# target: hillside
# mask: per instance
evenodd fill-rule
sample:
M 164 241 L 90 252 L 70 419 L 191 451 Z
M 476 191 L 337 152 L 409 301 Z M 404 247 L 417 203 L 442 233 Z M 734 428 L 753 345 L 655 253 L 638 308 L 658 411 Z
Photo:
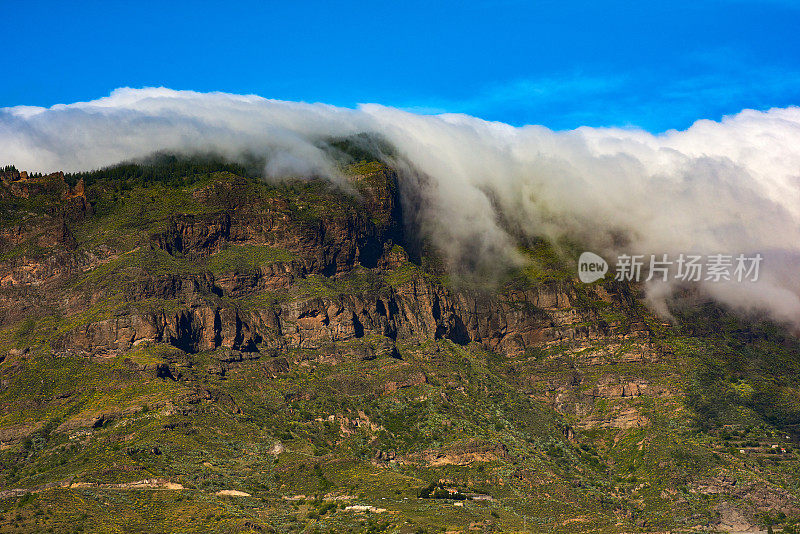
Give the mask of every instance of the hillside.
M 207 159 L 163 158 L 79 175 L 29 175 L 7 167 L 0 179 L 0 532 L 617 532 L 746 530 L 769 524 L 792 533 L 800 520 L 800 343 L 775 324 L 737 317 L 708 301 L 675 310 L 675 323 L 654 316 L 643 304 L 641 287 L 607 280 L 585 286 L 576 279 L 571 246 L 539 240 L 519 247 L 529 264 L 483 286 L 453 276 L 405 215 L 397 182 L 403 177 L 384 164 L 366 159 L 342 166 L 348 183 L 339 188 L 317 178 L 265 183 L 243 167 Z

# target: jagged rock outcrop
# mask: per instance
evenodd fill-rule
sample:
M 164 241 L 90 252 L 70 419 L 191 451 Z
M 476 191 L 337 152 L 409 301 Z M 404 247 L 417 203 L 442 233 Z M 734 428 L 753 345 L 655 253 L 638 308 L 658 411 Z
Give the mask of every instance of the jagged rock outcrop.
M 327 343 L 359 338 L 367 334 L 376 334 L 393 339 L 448 339 L 460 344 L 478 342 L 493 350 L 510 355 L 520 354 L 530 347 L 575 340 L 592 341 L 608 336 L 609 326 L 590 312 L 577 313 L 574 308 L 576 297 L 570 284 L 556 283 L 498 296 L 493 296 L 477 292 L 452 290 L 419 276 L 396 287 L 385 285 L 378 291 L 288 301 L 245 311 L 235 307 L 213 306 L 201 300 L 171 312 L 135 313 L 82 325 L 65 334 L 56 344 L 59 349 L 71 348 L 88 352 L 126 349 L 143 340 L 168 343 L 187 351 L 194 352 L 224 347 L 240 350 L 254 350 L 256 344 L 282 348 L 316 349 Z M 178 298 L 203 292 L 214 293 L 216 286 L 211 276 L 181 279 L 168 277 L 138 288 L 149 298 Z
M 361 195 L 361 202 L 350 201 L 331 206 L 325 204 L 321 206 L 292 205 L 283 198 L 266 198 L 254 197 L 234 178 L 228 184 L 214 184 L 195 193 L 196 197 L 212 203 L 220 203 L 219 197 L 227 198 L 234 193 L 219 191 L 230 188 L 242 197 L 224 211 L 202 216 L 177 214 L 171 217 L 164 231 L 152 236 L 153 244 L 173 255 L 206 256 L 217 252 L 228 243 L 258 243 L 289 250 L 296 254 L 305 272 L 334 275 L 349 271 L 355 266 L 376 267 L 384 255 L 390 253 L 392 242 L 403 238 L 395 174 L 382 167 L 372 173 L 350 177 Z
M 336 277 L 370 268 L 379 272 L 408 264 L 408 256 L 395 244 L 403 238 L 403 220 L 395 174 L 382 166 L 367 166 L 350 178 L 357 192 L 356 198 L 341 194 L 307 203 L 256 193 L 248 181 L 231 175 L 195 190 L 192 196 L 213 209 L 191 214 L 173 213 L 150 239 L 142 254 L 166 253 L 177 258 L 200 261 L 236 244 L 267 246 L 292 252 L 294 260 L 262 263 L 251 270 L 157 275 L 143 271 L 120 286 L 129 305 L 113 316 L 85 322 L 63 332 L 52 344 L 56 349 L 95 352 L 126 350 L 142 341 L 164 342 L 190 352 L 227 348 L 250 351 L 261 345 L 267 347 L 317 349 L 323 344 L 376 334 L 392 339 L 449 339 L 462 345 L 473 341 L 507 355 L 519 354 L 533 346 L 578 339 L 587 341 L 608 335 L 610 327 L 599 318 L 577 308 L 577 297 L 570 283 L 553 283 L 526 290 L 510 290 L 501 294 L 453 288 L 419 273 L 392 284 L 381 281 L 368 290 L 348 291 L 335 296 L 306 297 L 292 293 L 297 283 L 313 275 Z M 62 173 L 32 179 L 14 171 L 3 174 L 4 194 L 25 197 L 52 192 L 60 197 L 60 208 L 38 220 L 35 231 L 21 225 L 6 227 L 0 237 L 0 250 L 34 241 L 40 249 L 51 251 L 36 258 L 22 253 L 1 264 L 0 286 L 17 291 L 0 302 L 5 303 L 0 317 L 9 322 L 20 315 L 15 310 L 28 310 L 24 296 L 31 288 L 45 284 L 55 288 L 60 282 L 120 257 L 121 252 L 103 248 L 78 251 L 70 227 L 77 221 L 72 214 L 91 215 L 83 182 L 69 188 Z M 61 303 L 66 314 L 89 310 L 111 297 L 108 290 L 82 286 L 83 296 L 71 292 Z M 244 299 L 263 290 L 288 293 L 271 304 L 244 308 L 218 299 Z M 625 304 L 626 294 L 611 295 L 601 289 L 596 298 Z M 170 301 L 170 308 L 152 309 L 137 302 Z
M 92 208 L 87 199 L 83 180 L 79 180 L 75 186 L 71 186 L 66 182 L 63 171 L 45 175 L 30 175 L 24 171 L 8 170 L 0 172 L 0 199 L 8 199 L 12 198 L 27 199 L 37 196 L 48 196 L 63 202 L 52 202 L 45 205 L 38 205 L 39 209 L 44 209 L 44 214 L 61 216 L 68 220 L 79 220 L 92 213 Z

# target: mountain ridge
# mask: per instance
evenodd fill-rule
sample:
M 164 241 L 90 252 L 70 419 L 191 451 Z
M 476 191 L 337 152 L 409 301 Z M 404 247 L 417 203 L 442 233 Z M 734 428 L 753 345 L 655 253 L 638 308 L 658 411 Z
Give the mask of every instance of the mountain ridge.
M 314 179 L 267 184 L 223 163 L 202 162 L 202 170 L 183 160 L 147 171 L 97 171 L 91 181 L 59 174 L 28 176 L 11 168 L 2 173 L 0 252 L 0 441 L 2 445 L 2 532 L 52 528 L 57 531 L 169 528 L 172 518 L 195 531 L 388 531 L 446 530 L 631 532 L 748 528 L 774 521 L 789 532 L 800 518 L 797 502 L 797 341 L 773 325 L 743 321 L 709 303 L 706 317 L 683 310 L 674 325 L 657 318 L 643 305 L 640 287 L 608 280 L 588 285 L 577 282 L 571 260 L 544 239 L 522 250 L 528 266 L 503 276 L 493 288 L 473 287 L 450 276 L 431 248 L 412 242 L 413 223 L 404 219 L 398 172 L 380 162 L 364 160 L 342 167 L 352 192 Z M 145 489 L 141 480 L 159 480 L 182 487 L 174 490 Z

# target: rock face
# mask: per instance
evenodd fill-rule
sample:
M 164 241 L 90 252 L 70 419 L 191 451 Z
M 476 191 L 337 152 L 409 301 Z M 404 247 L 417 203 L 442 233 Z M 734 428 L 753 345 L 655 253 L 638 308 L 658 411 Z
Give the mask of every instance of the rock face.
M 64 202 L 50 203 L 44 206 L 46 213 L 52 215 L 58 214 L 69 220 L 77 220 L 91 214 L 91 207 L 86 197 L 84 181 L 79 180 L 73 188 L 65 180 L 63 172 L 59 172 L 46 175 L 29 176 L 26 171 L 7 170 L 9 171 L 0 171 L 0 199 L 30 199 L 34 197 L 49 197 L 53 199 L 60 199 Z
M 171 312 L 137 313 L 85 324 L 65 334 L 57 343 L 58 347 L 87 351 L 128 349 L 137 341 L 148 340 L 172 344 L 191 353 L 223 347 L 241 350 L 254 350 L 256 343 L 278 349 L 293 348 L 316 349 L 328 343 L 377 334 L 396 340 L 448 339 L 458 344 L 481 343 L 488 349 L 508 355 L 520 354 L 529 348 L 568 341 L 593 341 L 610 334 L 610 327 L 592 313 L 578 314 L 573 313 L 576 298 L 570 284 L 556 283 L 505 295 L 499 298 L 468 291 L 455 291 L 419 276 L 396 286 L 384 285 L 371 292 L 294 300 L 247 310 L 231 307 L 211 306 L 201 301 Z M 195 300 L 203 290 L 230 294 L 231 285 L 224 289 L 211 277 L 201 279 L 168 280 L 141 288 L 142 299 L 188 296 Z M 606 387 L 604 394 L 622 396 L 626 387 L 628 396 L 636 396 L 638 385 L 632 384 Z M 270 282 L 255 281 L 254 287 L 282 285 L 275 281 L 274 271 L 266 270 Z
M 83 182 L 60 173 L 35 177 L 11 169 L 0 173 L 0 330 L 0 473 L 15 462 L 57 464 L 38 449 L 54 433 L 68 436 L 68 446 L 55 439 L 48 453 L 69 455 L 105 435 L 120 446 L 113 465 L 131 460 L 134 474 L 151 455 L 161 462 L 194 448 L 212 450 L 211 434 L 225 447 L 224 460 L 217 465 L 182 456 L 194 478 L 181 480 L 196 492 L 198 481 L 234 464 L 227 454 L 270 462 L 242 469 L 261 481 L 247 490 L 256 497 L 313 479 L 321 495 L 342 475 L 328 476 L 329 465 L 355 459 L 384 477 L 402 476 L 406 493 L 411 479 L 438 480 L 438 498 L 465 497 L 469 488 L 504 488 L 503 495 L 530 495 L 530 502 L 589 503 L 579 515 L 606 514 L 614 530 L 667 530 L 673 526 L 753 526 L 757 515 L 771 508 L 800 513 L 791 493 L 760 478 L 764 464 L 744 477 L 711 472 L 719 455 L 751 455 L 759 462 L 791 462 L 789 431 L 766 453 L 744 429 L 738 439 L 711 446 L 714 436 L 693 439 L 685 383 L 704 378 L 688 369 L 692 349 L 713 353 L 695 339 L 680 339 L 641 306 L 637 287 L 611 282 L 583 285 L 557 264 L 546 277 L 506 272 L 489 290 L 452 282 L 435 253 L 410 239 L 414 228 L 403 216 L 396 174 L 379 163 L 355 164 L 340 189 L 313 180 L 271 184 L 222 172 L 153 183 L 102 176 Z M 116 470 L 107 485 L 102 471 L 73 487 L 170 489 L 171 477 L 120 483 Z M 755 391 L 737 370 L 734 384 L 714 391 L 724 398 Z M 673 506 L 683 517 L 670 523 L 651 513 L 645 521 L 642 502 L 655 502 L 657 512 Z M 735 343 L 725 338 L 714 349 L 733 362 Z M 737 500 L 736 504 L 694 498 L 689 493 Z M 96 369 L 90 392 L 80 391 L 90 369 Z M 553 259 L 530 250 L 532 264 Z M 525 529 L 525 523 L 506 523 L 504 530 Z M 30 467 L 23 476 L 38 477 L 42 471 Z M 531 514 L 527 507 L 515 509 L 518 518 Z M 521 500 L 502 501 L 511 510 Z
M 324 361 L 397 355 L 396 344 L 446 340 L 462 346 L 475 344 L 512 360 L 556 348 L 577 355 L 586 366 L 606 362 L 610 356 L 622 363 L 658 361 L 661 350 L 644 324 L 630 318 L 635 316 L 633 288 L 610 284 L 579 288 L 570 279 L 481 290 L 445 283 L 444 272 L 409 262 L 397 175 L 381 164 L 364 164 L 349 174 L 349 191 L 336 190 L 317 182 L 299 182 L 275 189 L 225 172 L 182 191 L 154 189 L 95 215 L 82 180 L 69 187 L 62 173 L 32 177 L 13 171 L 3 173 L 0 198 L 14 208 L 15 217 L 0 229 L 0 327 L 35 317 L 63 316 L 45 332 L 49 346 L 55 353 L 100 356 L 120 354 L 146 344 L 169 345 L 190 354 L 223 350 L 241 355 L 278 354 L 288 351 L 318 351 Z M 659 393 L 644 382 L 620 378 L 601 379 L 590 392 L 585 389 L 590 379 L 581 377 L 557 385 L 530 376 L 522 381 L 531 393 L 563 413 L 579 415 L 583 427 L 629 428 L 649 424 L 633 406 L 600 416 L 592 410 L 601 399 L 633 399 Z M 586 299 L 623 311 L 626 321 L 608 322 Z M 274 376 L 286 371 L 289 359 L 264 358 L 265 373 Z M 397 391 L 426 377 L 389 379 L 383 391 Z M 222 377 L 237 359 L 222 359 L 209 370 Z M 109 186 L 95 186 L 89 193 L 106 202 Z M 41 214 L 27 210 L 29 201 L 48 206 Z M 168 366 L 162 376 L 178 376 L 181 372 Z M 344 343 L 353 345 L 344 352 L 335 348 Z M 357 350 L 354 340 L 376 340 L 366 342 Z M 159 202 L 168 202 L 169 209 L 157 208 Z M 160 199 L 158 195 L 183 195 Z
M 468 465 L 474 462 L 489 462 L 508 457 L 508 452 L 505 446 L 500 443 L 488 443 L 477 441 L 456 444 L 445 450 L 432 450 L 424 451 L 421 455 L 424 462 L 430 465 L 438 466 L 449 465 Z
M 65 317 L 49 333 L 49 346 L 56 354 L 107 357 L 150 345 L 168 345 L 189 354 L 216 352 L 207 372 L 221 379 L 239 363 L 259 359 L 265 376 L 279 376 L 307 357 L 330 363 L 384 356 L 399 357 L 397 345 L 447 340 L 462 346 L 475 345 L 514 361 L 525 361 L 539 353 L 569 354 L 584 369 L 555 381 L 537 376 L 520 377 L 520 386 L 559 412 L 576 417 L 575 428 L 637 429 L 651 424 L 635 404 L 641 395 L 670 397 L 674 394 L 635 377 L 609 375 L 593 378 L 591 368 L 613 361 L 623 365 L 660 361 L 663 350 L 648 327 L 636 318 L 634 289 L 626 285 L 577 286 L 570 279 L 477 290 L 444 282 L 444 273 L 409 262 L 396 175 L 382 165 L 367 165 L 350 175 L 352 191 L 344 193 L 301 181 L 291 193 L 259 189 L 249 180 L 225 173 L 186 192 L 182 205 L 195 206 L 188 212 L 170 209 L 153 222 L 140 207 L 128 225 L 139 239 L 126 249 L 106 237 L 86 239 L 87 232 L 120 224 L 113 216 L 97 224 L 82 181 L 69 188 L 62 173 L 34 179 L 11 173 L 4 176 L 4 198 L 25 202 L 50 194 L 58 207 L 43 215 L 29 215 L 3 230 L 0 251 L 20 251 L 0 261 L 0 322 L 8 325 L 31 316 L 58 313 Z M 424 372 L 389 378 L 381 388 L 387 394 L 428 381 Z M 152 370 L 157 376 L 175 380 L 184 372 L 169 360 Z M 625 320 L 609 321 L 587 302 L 598 302 L 621 312 Z M 620 402 L 601 414 L 595 407 L 608 401 Z M 316 356 L 277 357 L 299 351 L 314 352 Z
M 203 216 L 177 214 L 169 218 L 166 229 L 152 236 L 152 244 L 173 255 L 206 256 L 218 252 L 226 245 L 241 243 L 256 243 L 290 250 L 297 255 L 304 274 L 317 273 L 330 276 L 350 271 L 356 266 L 376 267 L 393 242 L 402 241 L 402 221 L 397 219 L 399 211 L 395 174 L 382 169 L 376 173 L 351 178 L 362 195 L 360 199 L 337 199 L 344 202 L 337 205 L 314 205 L 302 202 L 293 204 L 282 198 L 253 196 L 241 179 L 234 177 L 227 182 L 219 183 L 200 189 L 193 194 L 196 199 L 218 207 L 225 207 L 223 211 Z M 333 203 L 335 199 L 326 199 L 326 203 Z M 321 210 L 324 216 L 318 216 Z
M 590 365 L 606 359 L 605 353 L 590 348 L 602 342 L 621 362 L 657 361 L 660 349 L 652 342 L 648 328 L 639 322 L 609 323 L 585 302 L 589 298 L 634 316 L 632 288 L 624 285 L 604 285 L 578 290 L 570 280 L 479 290 L 443 283 L 443 273 L 411 264 L 405 250 L 405 227 L 396 174 L 383 165 L 367 163 L 349 175 L 351 191 L 342 192 L 315 182 L 292 183 L 290 191 L 266 188 L 248 179 L 225 173 L 181 193 L 183 200 L 169 199 L 170 205 L 192 206 L 191 210 L 162 209 L 160 218 L 151 218 L 147 204 L 159 201 L 155 193 L 136 198 L 142 205 L 119 206 L 99 220 L 87 198 L 87 188 L 82 180 L 70 188 L 62 173 L 33 177 L 14 171 L 3 172 L 0 197 L 16 208 L 16 222 L 2 226 L 0 236 L 0 324 L 12 324 L 30 316 L 56 314 L 65 317 L 51 332 L 48 344 L 55 352 L 100 355 L 123 353 L 143 343 L 168 344 L 190 354 L 223 349 L 249 354 L 263 351 L 320 350 L 333 344 L 377 336 L 386 340 L 390 354 L 396 342 L 448 340 L 460 345 L 476 344 L 510 359 L 557 346 L 568 346 Z M 580 381 L 555 387 L 532 382 L 530 386 L 564 413 L 580 413 L 600 398 L 635 398 L 649 389 L 643 382 L 598 383 L 592 392 L 584 392 Z M 586 425 L 625 427 L 646 424 L 646 419 L 630 413 L 605 421 L 588 421 Z M 31 199 L 49 206 L 42 214 L 25 211 Z M 125 231 L 110 239 L 107 229 L 121 226 Z M 245 261 L 225 260 L 243 250 Z
M 398 281 L 377 280 L 366 288 L 319 297 L 294 296 L 254 308 L 220 303 L 220 299 L 242 299 L 262 291 L 292 291 L 296 284 L 316 275 L 335 280 L 349 274 L 366 278 L 409 263 L 403 248 L 403 224 L 395 174 L 380 166 L 350 177 L 359 196 L 318 197 L 314 203 L 272 195 L 254 195 L 247 180 L 232 175 L 192 191 L 192 199 L 210 207 L 197 214 L 170 213 L 144 245 L 156 255 L 161 251 L 182 261 L 202 261 L 235 246 L 272 247 L 292 252 L 294 260 L 265 262 L 244 270 L 235 269 L 191 274 L 138 274 L 126 287 L 125 299 L 133 304 L 155 299 L 172 301 L 171 309 L 137 310 L 82 323 L 61 333 L 53 342 L 53 348 L 91 353 L 125 350 L 142 341 L 167 343 L 191 353 L 220 348 L 253 351 L 258 347 L 315 349 L 325 344 L 375 334 L 394 339 L 448 339 L 460 344 L 475 342 L 506 355 L 520 354 L 531 347 L 574 339 L 593 340 L 609 334 L 609 327 L 598 317 L 576 311 L 577 297 L 570 283 L 553 283 L 500 294 L 451 288 L 417 270 Z M 120 257 L 125 251 L 102 248 L 78 250 L 71 228 L 92 213 L 82 181 L 70 189 L 61 173 L 34 179 L 15 173 L 4 173 L 4 196 L 25 199 L 50 192 L 59 195 L 58 209 L 39 219 L 4 228 L 0 249 L 11 250 L 24 242 L 52 252 L 36 257 L 23 253 L 0 264 L 0 286 L 19 289 L 0 311 L 8 323 L 18 317 L 20 294 L 42 285 L 53 287 Z M 98 305 L 119 288 L 89 288 L 84 300 L 72 298 L 65 314 Z M 628 296 L 621 287 L 596 297 L 623 303 Z

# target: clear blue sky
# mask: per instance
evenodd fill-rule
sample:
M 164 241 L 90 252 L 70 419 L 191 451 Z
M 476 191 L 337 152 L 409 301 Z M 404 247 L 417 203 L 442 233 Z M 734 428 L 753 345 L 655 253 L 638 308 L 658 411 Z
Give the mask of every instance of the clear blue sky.
M 48 2 L 0 0 L 0 19 L 4 20 L 0 62 L 4 75 L 0 90 L 0 106 L 65 104 L 104 96 L 117 87 L 165 86 L 176 89 L 253 93 L 272 98 L 329 103 L 346 106 L 374 102 L 425 112 L 462 112 L 515 124 L 537 123 L 558 129 L 589 125 L 640 126 L 653 131 L 685 127 L 698 118 L 717 118 L 747 108 L 800 105 L 800 0 L 545 1 L 377 2 L 198 2 L 162 1 Z

